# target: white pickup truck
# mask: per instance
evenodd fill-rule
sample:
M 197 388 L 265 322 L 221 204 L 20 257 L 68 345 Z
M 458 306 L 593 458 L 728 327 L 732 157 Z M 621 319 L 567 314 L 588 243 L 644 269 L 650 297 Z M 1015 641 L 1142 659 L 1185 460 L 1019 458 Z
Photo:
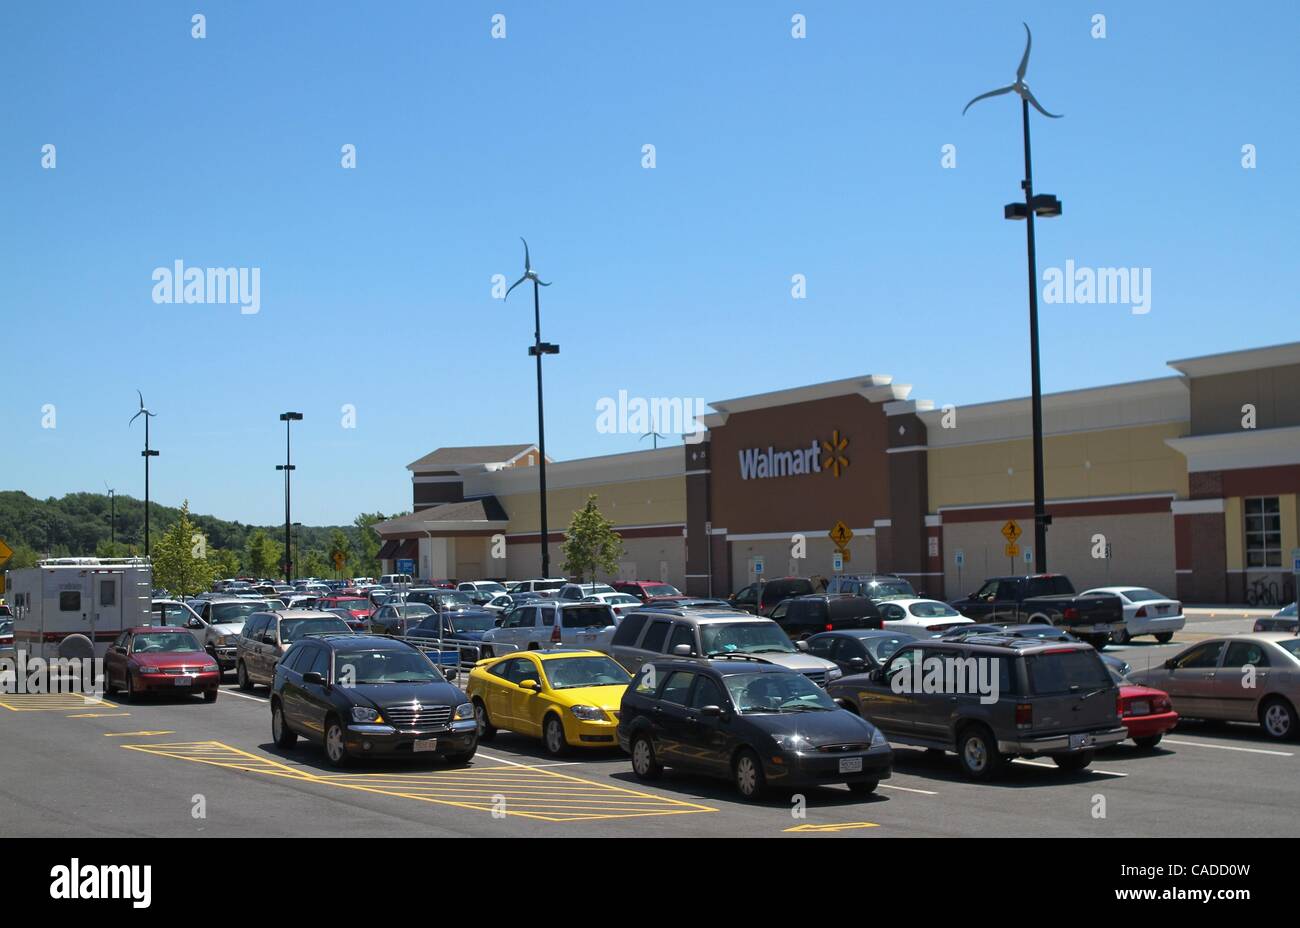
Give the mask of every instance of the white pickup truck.
M 521 602 L 502 614 L 498 626 L 483 634 L 481 658 L 485 658 L 520 650 L 534 650 L 557 646 L 601 649 L 609 643 L 619 621 L 609 605 L 593 602 L 561 602 L 550 600 L 538 601 Z

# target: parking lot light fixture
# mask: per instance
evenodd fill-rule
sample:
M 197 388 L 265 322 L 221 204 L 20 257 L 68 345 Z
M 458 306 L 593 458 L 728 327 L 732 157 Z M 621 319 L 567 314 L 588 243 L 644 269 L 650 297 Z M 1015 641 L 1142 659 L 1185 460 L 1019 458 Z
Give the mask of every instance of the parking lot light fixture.
M 284 576 L 286 582 L 292 582 L 292 550 L 291 527 L 291 473 L 295 468 L 291 462 L 290 425 L 291 421 L 300 421 L 304 418 L 301 412 L 284 412 L 278 418 L 286 424 L 286 460 L 284 465 L 276 465 L 276 470 L 284 470 L 285 482 L 284 490 L 285 498 L 285 537 Z
M 1017 70 L 1015 83 L 979 95 L 966 104 L 962 115 L 975 103 L 984 99 L 1013 92 L 1021 98 L 1024 163 L 1024 178 L 1021 184 L 1025 200 L 1004 206 L 1004 219 L 1026 221 L 1031 362 L 1032 414 L 1032 442 L 1034 477 L 1034 568 L 1037 573 L 1047 572 L 1046 533 L 1051 520 L 1045 509 L 1045 497 L 1037 281 L 1034 219 L 1061 216 L 1062 204 L 1054 194 L 1033 194 L 1029 110 L 1031 105 L 1045 116 L 1055 119 L 1062 117 L 1045 111 L 1024 82 L 1033 38 L 1027 25 L 1023 23 L 1027 36 L 1026 46 Z

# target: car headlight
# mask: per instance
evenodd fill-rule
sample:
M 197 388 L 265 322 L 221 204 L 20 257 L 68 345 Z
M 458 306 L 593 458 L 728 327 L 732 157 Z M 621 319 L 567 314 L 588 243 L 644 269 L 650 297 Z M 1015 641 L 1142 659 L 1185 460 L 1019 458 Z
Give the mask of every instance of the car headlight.
M 352 712 L 352 718 L 354 722 L 365 723 L 370 723 L 382 721 L 381 717 L 378 711 L 372 708 L 362 707 L 353 707 Z
M 220 668 L 217 663 L 213 662 L 204 666 L 203 672 L 218 672 Z
M 578 719 L 584 721 L 600 721 L 606 718 L 604 711 L 598 707 L 583 705 L 572 706 L 570 712 Z
M 873 732 L 871 740 L 871 747 L 887 746 L 887 741 L 879 729 L 873 727 Z
M 796 751 L 805 746 L 809 743 L 805 737 L 799 734 L 787 734 L 773 737 L 778 746 L 784 750 L 792 750 Z
M 455 708 L 453 715 L 453 720 L 469 720 L 475 718 L 474 708 L 471 703 L 464 703 Z

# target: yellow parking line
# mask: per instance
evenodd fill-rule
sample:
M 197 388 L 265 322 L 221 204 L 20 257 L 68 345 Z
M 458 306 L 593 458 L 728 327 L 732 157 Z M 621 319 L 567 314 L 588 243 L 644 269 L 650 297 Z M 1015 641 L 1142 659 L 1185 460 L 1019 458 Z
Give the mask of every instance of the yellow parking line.
M 824 833 L 880 827 L 878 823 L 864 822 L 848 822 L 846 823 L 814 824 L 805 824 L 785 829 L 784 832 Z
M 89 696 L 77 693 L 52 693 L 48 694 L 0 694 L 0 707 L 16 712 L 31 711 L 65 711 L 90 707 L 119 708 L 116 704 L 95 696 Z
M 318 774 L 261 757 L 220 742 L 210 741 L 169 744 L 127 744 L 120 747 L 148 754 L 281 777 L 328 786 L 446 805 L 469 810 L 561 822 L 688 814 L 718 811 L 710 807 L 525 765 L 507 767 L 467 768 L 421 772 Z
M 150 731 L 145 730 L 143 731 L 111 733 L 105 733 L 104 737 L 152 736 L 172 734 L 176 732 L 169 730 Z

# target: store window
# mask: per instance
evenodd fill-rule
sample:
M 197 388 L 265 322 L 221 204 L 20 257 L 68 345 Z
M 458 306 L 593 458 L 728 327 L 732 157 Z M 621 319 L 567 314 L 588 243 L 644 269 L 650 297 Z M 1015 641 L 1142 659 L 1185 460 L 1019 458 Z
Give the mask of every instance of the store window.
M 1244 518 L 1246 557 L 1246 568 L 1281 567 L 1281 526 L 1279 497 L 1258 497 L 1244 499 Z

